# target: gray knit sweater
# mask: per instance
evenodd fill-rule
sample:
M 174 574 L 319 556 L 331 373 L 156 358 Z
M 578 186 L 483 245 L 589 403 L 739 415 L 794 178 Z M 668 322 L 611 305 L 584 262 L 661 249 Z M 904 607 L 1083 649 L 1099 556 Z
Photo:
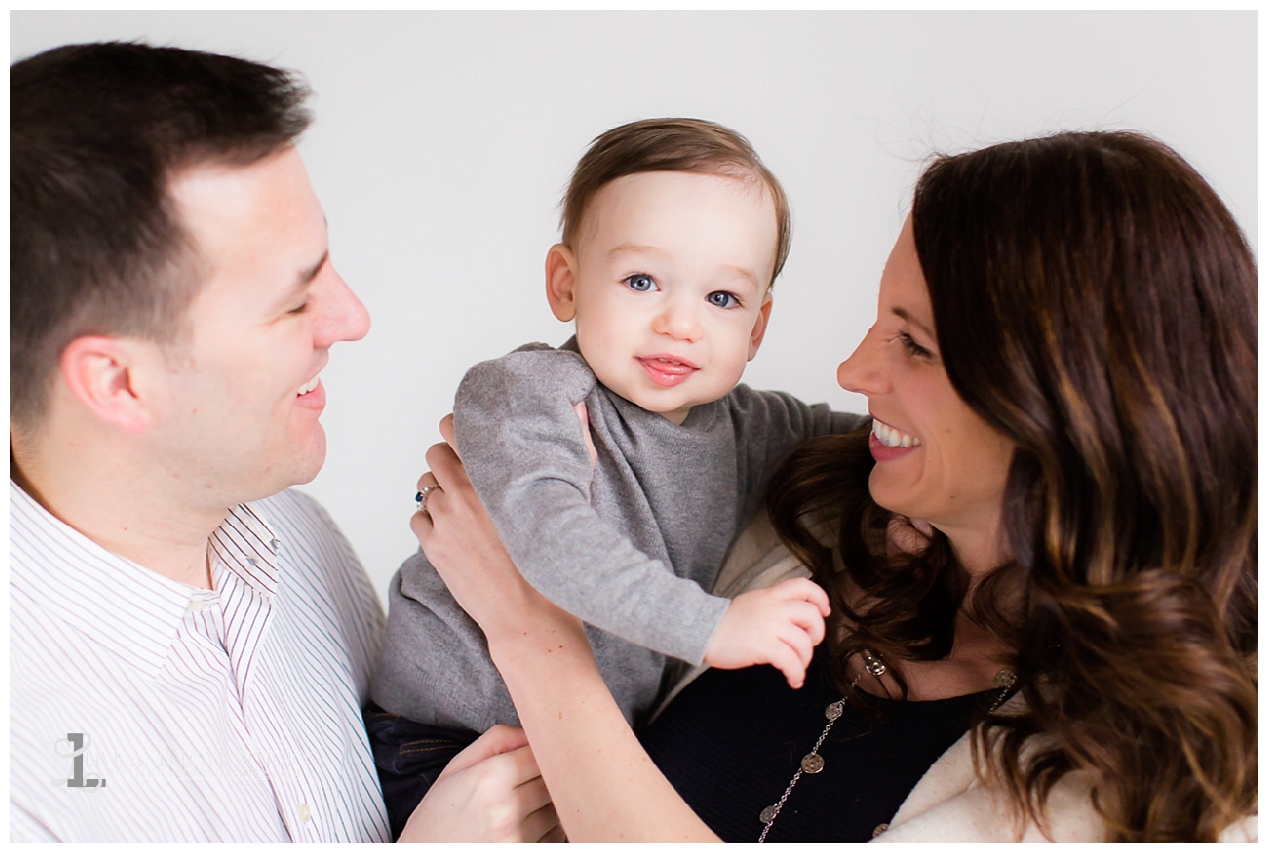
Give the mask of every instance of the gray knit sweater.
M 640 725 L 655 705 L 669 657 L 697 664 L 729 602 L 707 593 L 733 541 L 753 515 L 769 475 L 794 442 L 817 435 L 854 429 L 866 419 L 804 404 L 784 393 L 756 392 L 741 384 L 721 400 L 693 408 L 681 426 L 635 405 L 602 386 L 577 351 L 574 338 L 558 350 L 536 343 L 471 369 L 461 383 L 454 406 L 456 443 L 472 482 L 523 576 L 550 600 L 584 620 L 602 675 L 629 722 Z M 482 632 L 454 600 L 421 551 L 405 562 L 391 584 L 388 626 L 371 694 L 380 707 L 422 723 L 484 730 L 493 724 L 517 722 L 514 706 L 487 653 Z M 573 404 L 586 402 L 598 458 L 592 466 Z

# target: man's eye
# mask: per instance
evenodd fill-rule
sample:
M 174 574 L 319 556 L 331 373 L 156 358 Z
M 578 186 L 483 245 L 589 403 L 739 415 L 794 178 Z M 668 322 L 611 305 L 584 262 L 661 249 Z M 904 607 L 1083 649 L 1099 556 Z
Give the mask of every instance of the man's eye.
M 638 292 L 647 292 L 656 289 L 656 285 L 654 281 L 650 276 L 643 274 L 635 274 L 627 277 L 623 280 L 627 285 L 631 289 Z
M 740 305 L 740 300 L 734 294 L 723 291 L 716 291 L 711 293 L 707 296 L 707 300 L 714 306 L 722 308 L 730 308 Z

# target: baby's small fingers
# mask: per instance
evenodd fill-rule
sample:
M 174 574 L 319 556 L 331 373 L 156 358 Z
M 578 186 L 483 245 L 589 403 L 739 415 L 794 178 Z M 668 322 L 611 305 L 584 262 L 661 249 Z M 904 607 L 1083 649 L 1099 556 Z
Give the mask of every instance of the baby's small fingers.
M 825 627 L 824 616 L 815 605 L 805 602 L 794 602 L 789 604 L 788 617 L 790 622 L 808 635 L 813 645 L 818 645 L 825 637 Z
M 795 578 L 783 582 L 772 588 L 785 600 L 800 600 L 808 602 L 816 606 L 825 617 L 830 613 L 830 602 L 827 594 L 823 588 L 808 578 Z
M 783 633 L 779 639 L 789 648 L 793 651 L 803 668 L 808 667 L 813 655 L 814 643 L 812 643 L 808 634 L 800 628 L 789 626 L 788 630 Z
M 772 652 L 770 664 L 784 674 L 793 690 L 801 687 L 804 681 L 804 675 L 807 664 L 802 662 L 792 647 L 781 642 Z

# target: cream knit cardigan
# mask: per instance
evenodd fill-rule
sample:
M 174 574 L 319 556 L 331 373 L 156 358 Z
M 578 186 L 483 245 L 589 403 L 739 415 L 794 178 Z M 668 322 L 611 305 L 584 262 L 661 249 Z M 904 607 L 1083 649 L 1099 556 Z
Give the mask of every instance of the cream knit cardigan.
M 977 775 L 971 757 L 968 733 L 953 744 L 925 773 L 876 842 L 1001 842 L 1024 841 L 1091 842 L 1104 840 L 1104 825 L 1092 804 L 1090 783 L 1086 772 L 1067 773 L 1052 789 L 1045 807 L 1046 831 L 1033 823 L 1021 823 L 1006 798 Z M 765 514 L 761 512 L 736 543 L 714 586 L 715 594 L 732 598 L 744 591 L 769 587 L 787 578 L 809 574 L 780 544 Z M 1252 816 L 1226 829 L 1220 841 L 1257 842 L 1257 816 Z M 707 667 L 699 666 L 686 673 L 666 699 L 666 703 Z M 1022 706 L 1020 694 L 1004 705 L 1001 710 Z

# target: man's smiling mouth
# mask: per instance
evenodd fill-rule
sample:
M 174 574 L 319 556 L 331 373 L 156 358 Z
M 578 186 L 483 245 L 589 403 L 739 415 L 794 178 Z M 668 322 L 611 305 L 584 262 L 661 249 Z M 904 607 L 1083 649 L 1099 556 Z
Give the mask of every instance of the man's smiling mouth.
M 320 372 L 299 388 L 297 392 L 297 396 L 303 396 L 310 393 L 315 390 L 320 380 Z

